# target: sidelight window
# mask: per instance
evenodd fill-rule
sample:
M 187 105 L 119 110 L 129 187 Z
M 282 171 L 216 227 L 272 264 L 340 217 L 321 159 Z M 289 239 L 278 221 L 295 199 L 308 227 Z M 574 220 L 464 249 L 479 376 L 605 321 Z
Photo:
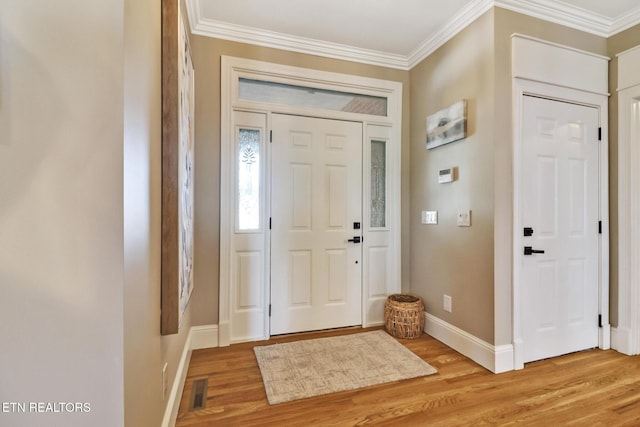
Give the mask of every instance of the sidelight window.
M 376 227 L 380 228 L 386 226 L 386 141 L 372 140 L 371 143 L 371 209 L 370 213 L 371 217 L 371 227 Z
M 237 195 L 238 229 L 242 231 L 258 230 L 260 227 L 260 187 L 261 165 L 261 139 L 260 130 L 239 128 L 237 152 Z

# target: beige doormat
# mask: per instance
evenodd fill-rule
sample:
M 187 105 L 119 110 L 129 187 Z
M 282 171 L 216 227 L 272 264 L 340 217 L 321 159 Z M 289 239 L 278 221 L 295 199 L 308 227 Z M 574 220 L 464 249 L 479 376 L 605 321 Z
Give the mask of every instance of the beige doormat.
M 341 391 L 348 390 L 405 379 L 429 375 L 438 371 L 382 330 L 371 332 L 255 347 L 254 351 L 260 368 L 269 404 L 276 404 Z

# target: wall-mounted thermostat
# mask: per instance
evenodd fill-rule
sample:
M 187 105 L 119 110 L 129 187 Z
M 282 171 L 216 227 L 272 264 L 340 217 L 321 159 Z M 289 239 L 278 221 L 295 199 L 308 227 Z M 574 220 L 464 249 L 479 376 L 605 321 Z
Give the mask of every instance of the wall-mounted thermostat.
M 448 168 L 439 170 L 438 181 L 438 183 L 447 183 L 452 182 L 456 179 L 455 175 L 456 169 L 455 167 L 452 167 Z

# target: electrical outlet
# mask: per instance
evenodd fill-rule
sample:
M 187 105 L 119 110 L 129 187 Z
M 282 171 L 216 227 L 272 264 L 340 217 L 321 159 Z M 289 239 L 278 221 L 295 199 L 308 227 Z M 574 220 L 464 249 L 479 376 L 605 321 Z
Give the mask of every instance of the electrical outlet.
M 443 309 L 446 311 L 451 313 L 452 311 L 452 297 L 448 295 L 445 294 L 443 298 Z
M 163 400 L 165 400 L 167 395 L 168 383 L 167 372 L 168 362 L 164 364 L 162 371 L 162 394 Z

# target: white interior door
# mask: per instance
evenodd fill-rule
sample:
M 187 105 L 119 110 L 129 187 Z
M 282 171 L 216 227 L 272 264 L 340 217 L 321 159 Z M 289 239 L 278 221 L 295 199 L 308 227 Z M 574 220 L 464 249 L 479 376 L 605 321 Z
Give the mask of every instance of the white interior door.
M 361 244 L 352 240 L 363 235 L 354 223 L 362 224 L 362 123 L 274 114 L 272 118 L 271 245 L 271 307 L 270 330 L 271 335 L 357 325 L 361 324 L 362 253 Z
M 599 154 L 598 139 L 599 111 L 595 108 L 528 96 L 523 101 L 523 125 L 520 154 L 520 210 L 521 214 L 520 249 L 522 280 L 521 303 L 524 362 L 542 359 L 598 346 L 598 223 Z

